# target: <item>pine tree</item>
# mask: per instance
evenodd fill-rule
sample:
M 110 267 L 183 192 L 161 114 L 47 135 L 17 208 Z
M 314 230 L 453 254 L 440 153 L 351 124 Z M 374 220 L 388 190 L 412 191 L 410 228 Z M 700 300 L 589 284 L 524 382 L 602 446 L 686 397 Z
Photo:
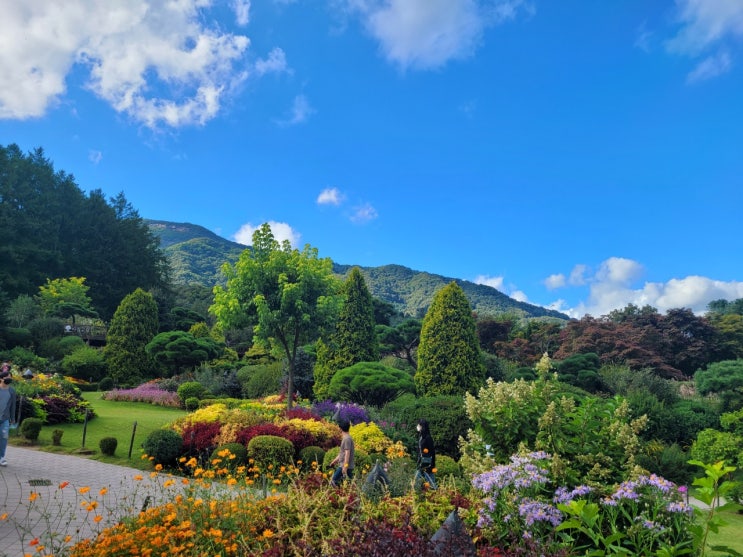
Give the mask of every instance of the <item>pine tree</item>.
M 157 335 L 159 326 L 157 305 L 152 295 L 139 288 L 134 292 L 126 296 L 115 312 L 108 330 L 104 354 L 109 370 L 109 374 L 117 383 L 130 384 L 135 383 L 143 378 L 154 376 L 157 366 L 146 352 L 144 347 Z
M 467 392 L 473 393 L 484 384 L 485 372 L 480 356 L 480 351 L 475 322 L 469 302 L 460 286 L 453 282 L 436 293 L 423 321 L 418 352 L 418 367 L 415 376 L 415 381 L 419 394 L 424 396 L 447 395 L 462 395 Z
M 372 296 L 358 267 L 354 267 L 351 271 L 343 286 L 344 300 L 334 332 L 329 342 L 318 346 L 314 391 L 318 398 L 324 398 L 331 380 L 335 372 L 361 362 L 376 362 L 379 358 L 379 349 L 375 330 L 374 307 Z

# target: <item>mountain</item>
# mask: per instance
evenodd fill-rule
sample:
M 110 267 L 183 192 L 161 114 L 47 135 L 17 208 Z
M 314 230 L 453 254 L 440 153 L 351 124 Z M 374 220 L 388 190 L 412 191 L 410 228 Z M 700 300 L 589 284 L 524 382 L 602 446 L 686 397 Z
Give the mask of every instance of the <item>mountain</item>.
M 489 286 L 414 270 L 400 265 L 386 265 L 377 267 L 359 267 L 373 296 L 390 303 L 398 310 L 409 316 L 423 317 L 436 291 L 453 281 L 460 285 L 468 298 L 473 309 L 480 315 L 492 315 L 508 312 L 527 318 L 553 318 L 563 320 L 570 319 L 567 315 L 535 305 L 517 301 Z M 235 263 L 246 246 L 225 239 L 198 225 L 145 219 L 153 234 L 160 239 L 161 246 L 169 260 L 173 271 L 173 281 L 179 284 L 198 284 L 209 287 L 225 282 L 219 267 L 225 262 Z M 355 265 L 333 263 L 333 271 L 343 278 Z

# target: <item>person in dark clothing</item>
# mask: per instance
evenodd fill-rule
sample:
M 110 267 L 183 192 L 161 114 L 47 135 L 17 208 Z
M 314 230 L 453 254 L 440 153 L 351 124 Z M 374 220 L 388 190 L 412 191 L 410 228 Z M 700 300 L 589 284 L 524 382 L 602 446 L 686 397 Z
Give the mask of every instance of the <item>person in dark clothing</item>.
M 14 389 L 10 386 L 12 382 L 11 372 L 4 369 L 0 373 L 0 466 L 7 466 L 7 461 L 5 457 L 9 434 L 10 425 L 15 423 L 16 415 L 16 394 Z
M 428 422 L 424 419 L 420 419 L 417 425 L 417 430 L 419 435 L 418 444 L 418 452 L 417 469 L 415 479 L 415 484 L 418 488 L 422 482 L 426 482 L 431 489 L 437 489 L 437 485 L 435 480 L 436 454 L 433 439 L 431 435 Z

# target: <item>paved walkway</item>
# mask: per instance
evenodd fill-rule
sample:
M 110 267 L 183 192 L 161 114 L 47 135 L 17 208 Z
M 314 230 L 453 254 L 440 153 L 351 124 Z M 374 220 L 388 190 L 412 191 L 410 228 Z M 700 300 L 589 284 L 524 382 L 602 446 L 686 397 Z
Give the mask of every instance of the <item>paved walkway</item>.
M 104 463 L 91 459 L 9 446 L 6 455 L 9 466 L 0 468 L 0 529 L 0 557 L 22 557 L 27 554 L 37 554 L 38 546 L 43 544 L 47 549 L 41 553 L 47 554 L 59 548 L 66 536 L 71 536 L 71 542 L 93 536 L 107 526 L 115 524 L 123 516 L 136 514 L 145 504 L 154 505 L 172 499 L 173 491 L 162 485 L 170 478 L 159 474 L 153 478 L 149 473 L 127 467 Z

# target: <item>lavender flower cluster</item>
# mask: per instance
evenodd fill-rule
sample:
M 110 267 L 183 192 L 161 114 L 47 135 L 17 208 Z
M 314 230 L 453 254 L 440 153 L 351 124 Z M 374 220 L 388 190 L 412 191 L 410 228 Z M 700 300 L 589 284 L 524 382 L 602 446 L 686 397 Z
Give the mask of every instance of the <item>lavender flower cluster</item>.
M 177 393 L 163 390 L 160 386 L 153 382 L 149 382 L 140 385 L 132 389 L 114 389 L 103 394 L 105 400 L 137 402 L 144 402 L 161 406 L 176 407 L 180 407 L 180 401 Z
M 364 407 L 352 403 L 340 402 L 334 402 L 331 400 L 325 400 L 314 404 L 312 408 L 313 412 L 323 417 L 328 418 L 344 419 L 349 421 L 353 425 L 364 422 L 365 423 L 370 421 L 370 418 Z

